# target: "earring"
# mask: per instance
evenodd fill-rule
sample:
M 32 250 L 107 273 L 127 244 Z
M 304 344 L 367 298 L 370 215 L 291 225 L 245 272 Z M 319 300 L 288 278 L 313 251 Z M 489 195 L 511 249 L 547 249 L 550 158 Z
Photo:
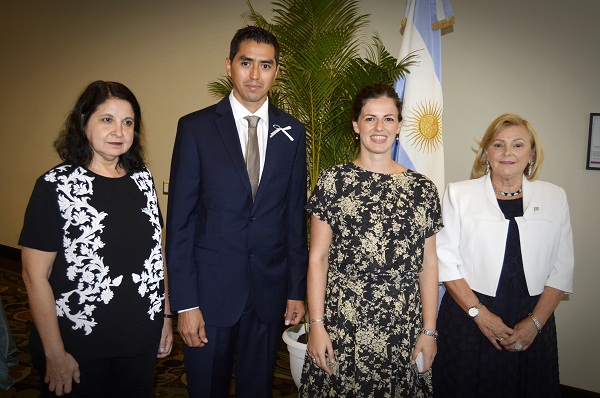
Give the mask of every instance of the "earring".
M 489 174 L 490 170 L 490 165 L 488 160 L 486 158 L 485 162 L 486 166 L 486 173 L 485 173 L 486 175 Z
M 399 133 L 395 135 L 395 141 L 398 142 L 399 140 Z
M 528 172 L 528 176 L 531 176 L 532 172 L 532 168 L 534 164 L 534 163 L 532 160 L 529 164 Z
M 358 140 L 359 138 L 359 132 L 355 132 L 355 140 Z

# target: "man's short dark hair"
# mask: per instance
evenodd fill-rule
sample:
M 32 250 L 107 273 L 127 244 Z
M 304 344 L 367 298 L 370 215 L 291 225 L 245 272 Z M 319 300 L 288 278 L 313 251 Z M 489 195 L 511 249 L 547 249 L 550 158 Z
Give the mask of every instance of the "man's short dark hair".
M 238 30 L 232 39 L 230 47 L 229 60 L 232 62 L 239 50 L 240 44 L 245 41 L 253 41 L 259 43 L 268 44 L 273 46 L 275 51 L 275 57 L 276 65 L 278 65 L 280 53 L 279 44 L 275 36 L 269 31 L 259 27 L 253 26 L 247 26 Z

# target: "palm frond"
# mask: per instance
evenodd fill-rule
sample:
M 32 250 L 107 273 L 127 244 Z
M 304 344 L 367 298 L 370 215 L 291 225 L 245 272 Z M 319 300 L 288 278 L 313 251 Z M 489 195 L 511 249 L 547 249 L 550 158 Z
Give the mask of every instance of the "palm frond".
M 233 84 L 231 80 L 228 76 L 223 76 L 225 77 L 221 77 L 216 81 L 208 83 L 208 91 L 215 99 L 220 99 L 229 94 L 233 89 Z

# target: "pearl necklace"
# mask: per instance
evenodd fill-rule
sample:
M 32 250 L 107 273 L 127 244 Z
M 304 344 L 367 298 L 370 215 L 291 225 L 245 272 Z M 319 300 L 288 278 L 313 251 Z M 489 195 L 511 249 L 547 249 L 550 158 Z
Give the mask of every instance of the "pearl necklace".
M 502 195 L 500 196 L 511 197 L 516 196 L 522 193 L 523 191 L 522 186 L 520 189 L 513 193 L 509 193 L 502 191 L 499 190 L 493 187 L 493 191 L 497 194 Z

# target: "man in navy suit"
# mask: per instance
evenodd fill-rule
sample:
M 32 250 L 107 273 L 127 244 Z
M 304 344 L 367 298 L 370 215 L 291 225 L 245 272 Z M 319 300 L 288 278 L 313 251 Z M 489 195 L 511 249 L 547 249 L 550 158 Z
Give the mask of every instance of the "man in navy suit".
M 297 325 L 304 316 L 307 262 L 305 205 L 306 199 L 306 147 L 304 126 L 296 119 L 268 103 L 267 95 L 279 71 L 279 46 L 274 35 L 264 29 L 249 26 L 238 31 L 232 41 L 225 68 L 235 87 L 230 95 L 214 105 L 182 117 L 179 121 L 172 159 L 168 207 L 166 248 L 171 309 L 178 312 L 178 330 L 184 342 L 184 358 L 190 397 L 227 397 L 235 364 L 236 397 L 270 397 L 275 358 L 283 324 Z M 245 161 L 248 141 L 248 121 L 244 118 L 250 115 L 260 116 L 257 128 L 260 159 L 259 185 L 254 200 Z

